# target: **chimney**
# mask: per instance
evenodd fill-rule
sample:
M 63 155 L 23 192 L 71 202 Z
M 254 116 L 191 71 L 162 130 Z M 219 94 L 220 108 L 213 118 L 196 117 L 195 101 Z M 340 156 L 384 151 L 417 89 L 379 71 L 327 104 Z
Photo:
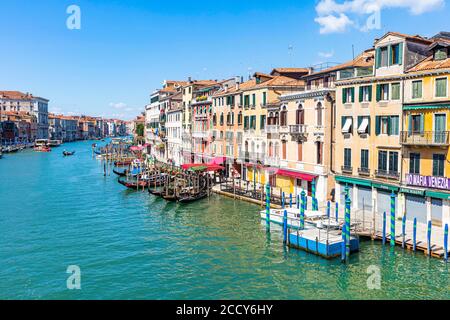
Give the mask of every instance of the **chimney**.
M 229 91 L 228 90 L 228 84 L 225 84 L 224 87 L 225 92 Z
M 241 80 L 242 79 L 238 76 L 235 77 L 236 90 L 239 90 Z

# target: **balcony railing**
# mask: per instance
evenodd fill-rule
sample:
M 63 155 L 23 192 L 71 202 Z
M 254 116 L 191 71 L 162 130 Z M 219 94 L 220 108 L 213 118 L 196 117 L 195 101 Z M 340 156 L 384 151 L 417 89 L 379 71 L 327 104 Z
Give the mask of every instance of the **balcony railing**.
M 279 125 L 266 125 L 266 133 L 272 133 L 270 134 L 279 133 Z
M 366 167 L 361 167 L 359 168 L 358 169 L 358 173 L 359 175 L 363 175 L 367 176 L 370 175 L 370 169 Z
M 255 163 L 264 163 L 265 158 L 265 154 L 264 153 L 252 152 L 240 151 L 239 156 L 240 159 L 246 162 Z
M 380 170 L 375 170 L 375 176 L 382 178 L 392 179 L 396 179 L 397 181 L 400 177 L 400 173 L 398 171 L 388 170 L 384 170 L 378 169 Z
M 412 145 L 433 146 L 450 146 L 450 131 L 429 131 L 417 132 L 401 131 L 401 144 L 406 145 Z
M 280 158 L 278 157 L 270 156 L 266 156 L 265 159 L 265 163 L 266 165 L 275 166 L 280 166 Z
M 342 166 L 341 167 L 341 171 L 344 173 L 350 173 L 350 175 L 353 171 L 353 167 L 344 165 Z
M 297 134 L 306 134 L 307 132 L 307 126 L 304 124 L 297 124 L 295 125 L 291 125 L 289 126 L 289 130 L 290 134 L 294 135 Z

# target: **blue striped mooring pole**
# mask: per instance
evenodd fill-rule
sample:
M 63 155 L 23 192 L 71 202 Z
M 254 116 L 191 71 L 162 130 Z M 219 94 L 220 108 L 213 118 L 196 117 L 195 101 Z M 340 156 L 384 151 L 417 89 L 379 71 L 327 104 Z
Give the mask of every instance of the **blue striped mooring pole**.
M 448 259 L 448 224 L 446 224 L 444 230 L 444 259 L 447 263 Z
M 427 232 L 427 244 L 428 256 L 431 256 L 431 233 L 432 225 L 431 220 L 428 221 Z
M 292 193 L 290 193 L 290 208 L 292 208 L 293 198 Z
M 301 193 L 301 197 L 300 214 L 300 219 L 299 226 L 300 230 L 302 230 L 304 229 L 305 211 L 305 200 L 306 194 L 305 196 L 305 191 L 302 191 Z
M 287 242 L 287 210 L 284 210 L 283 221 L 283 243 L 286 244 Z
M 316 211 L 317 209 L 318 211 L 318 206 L 316 196 L 316 183 L 314 179 L 312 181 L 312 210 Z
M 383 214 L 382 231 L 382 244 L 385 245 L 386 241 L 386 213 L 384 210 Z
M 281 201 L 282 203 L 281 202 L 282 206 L 283 210 L 285 207 L 285 194 L 286 193 L 282 192 L 282 197 Z
M 390 244 L 391 246 L 395 246 L 395 196 L 394 192 L 391 193 L 390 210 Z
M 297 209 L 301 208 L 300 207 L 300 198 L 299 194 L 297 194 L 296 201 Z
M 266 185 L 266 224 L 269 228 L 270 224 L 270 185 L 268 182 Z
M 346 234 L 346 258 L 347 262 L 349 260 L 350 252 L 350 215 L 351 201 L 349 197 L 347 197 L 346 203 L 345 214 Z
M 417 240 L 416 235 L 417 237 L 417 218 L 414 218 L 413 227 L 413 251 L 416 251 L 416 245 L 417 241 L 415 240 Z
M 404 214 L 402 218 L 402 248 L 405 248 L 405 241 L 406 225 L 406 215 Z
M 330 218 L 331 204 L 329 200 L 327 203 L 327 217 Z

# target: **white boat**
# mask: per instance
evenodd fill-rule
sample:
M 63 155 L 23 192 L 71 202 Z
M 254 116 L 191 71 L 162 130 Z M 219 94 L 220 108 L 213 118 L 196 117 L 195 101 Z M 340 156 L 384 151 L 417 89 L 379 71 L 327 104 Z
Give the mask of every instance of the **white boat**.
M 49 142 L 49 140 L 47 139 L 37 139 L 35 142 L 35 147 L 47 146 Z
M 270 209 L 269 219 L 271 223 L 283 224 L 284 216 L 284 211 L 287 210 L 287 223 L 288 227 L 295 228 L 300 228 L 300 213 L 299 209 L 292 207 L 294 208 L 276 209 Z M 305 210 L 305 221 L 310 223 L 318 219 L 322 218 L 327 215 L 320 211 Z M 262 220 L 266 220 L 266 210 L 260 211 L 260 216 Z
M 62 143 L 62 141 L 60 140 L 49 140 L 48 143 L 49 146 L 52 147 L 57 147 L 61 145 Z

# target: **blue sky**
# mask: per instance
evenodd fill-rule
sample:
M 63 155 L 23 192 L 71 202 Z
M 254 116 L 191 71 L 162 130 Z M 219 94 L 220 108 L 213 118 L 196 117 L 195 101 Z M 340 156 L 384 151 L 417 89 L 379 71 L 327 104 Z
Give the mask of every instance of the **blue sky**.
M 70 114 L 86 114 L 129 119 L 137 115 L 148 101 L 150 92 L 159 87 L 164 79 L 185 79 L 189 76 L 198 79 L 220 79 L 257 71 L 268 72 L 272 67 L 309 66 L 323 62 L 343 62 L 352 58 L 352 44 L 356 53 L 372 46 L 374 38 L 391 31 L 430 36 L 442 30 L 450 31 L 450 5 L 444 0 L 349 0 L 345 2 L 336 0 L 307 1 L 277 0 L 178 1 L 135 0 L 131 1 L 97 0 L 2 0 L 0 6 L 0 32 L 2 43 L 0 54 L 0 90 L 21 90 L 50 99 L 50 110 Z M 81 30 L 70 30 L 66 27 L 67 7 L 74 4 L 81 8 Z M 374 4 L 381 10 L 379 28 L 368 30 L 363 28 Z

